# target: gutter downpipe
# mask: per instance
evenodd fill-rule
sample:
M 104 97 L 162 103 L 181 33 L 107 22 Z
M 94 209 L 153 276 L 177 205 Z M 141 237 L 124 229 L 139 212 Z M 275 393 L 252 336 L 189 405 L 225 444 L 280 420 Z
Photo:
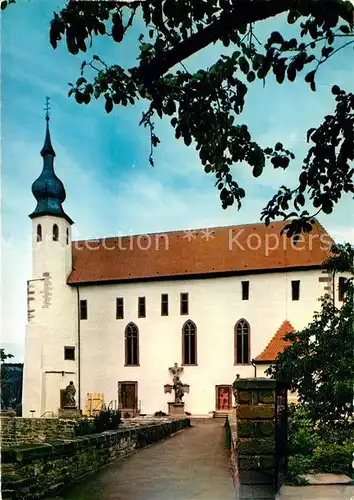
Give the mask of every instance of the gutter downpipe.
M 80 307 L 80 297 L 79 288 L 78 284 L 76 288 L 77 292 L 77 331 L 78 353 L 78 406 L 81 411 L 81 336 Z

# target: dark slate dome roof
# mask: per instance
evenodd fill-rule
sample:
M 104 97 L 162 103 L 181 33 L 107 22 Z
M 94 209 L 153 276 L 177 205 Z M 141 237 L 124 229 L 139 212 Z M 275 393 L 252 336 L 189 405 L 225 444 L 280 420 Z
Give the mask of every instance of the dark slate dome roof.
M 63 210 L 62 205 L 66 198 L 66 194 L 64 186 L 61 180 L 56 175 L 54 169 L 54 162 L 55 152 L 52 146 L 49 129 L 49 118 L 47 117 L 46 135 L 44 145 L 41 151 L 41 155 L 43 158 L 43 168 L 41 173 L 37 179 L 32 183 L 32 192 L 37 202 L 36 210 L 29 216 L 33 218 L 45 215 L 53 215 L 65 218 L 71 225 L 73 222 Z
M 46 198 L 51 198 L 57 200 L 60 204 L 64 202 L 66 198 L 66 194 L 64 186 L 62 182 L 56 175 L 53 169 L 46 168 L 44 166 L 43 170 L 39 177 L 33 182 L 32 187 L 32 192 L 34 196 L 38 202 Z

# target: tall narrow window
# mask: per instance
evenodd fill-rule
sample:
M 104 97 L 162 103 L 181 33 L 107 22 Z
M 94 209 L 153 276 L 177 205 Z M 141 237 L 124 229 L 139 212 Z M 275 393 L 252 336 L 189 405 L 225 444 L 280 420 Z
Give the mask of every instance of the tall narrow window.
M 181 293 L 180 298 L 180 314 L 183 315 L 188 315 L 189 313 L 189 306 L 188 293 Z
M 300 296 L 300 281 L 298 280 L 294 280 L 296 281 L 291 281 L 292 291 L 292 300 L 294 301 L 298 301 Z
M 130 366 L 139 365 L 139 345 L 138 330 L 137 326 L 133 323 L 129 323 L 125 330 L 125 365 Z
M 347 284 L 347 279 L 343 277 L 339 277 L 338 288 L 338 299 L 339 301 L 343 301 L 345 297 L 345 295 L 347 291 L 347 287 L 348 283 Z
M 116 299 L 116 319 L 123 319 L 124 317 L 124 300 L 122 297 Z
M 250 361 L 250 330 L 249 325 L 247 321 L 243 319 L 236 322 L 234 336 L 235 334 L 235 364 L 248 364 Z
M 183 338 L 182 341 L 182 357 L 184 365 L 197 365 L 197 346 L 196 329 L 196 325 L 189 319 L 184 325 L 182 331 Z
M 54 224 L 53 227 L 53 241 L 58 241 L 59 239 L 59 229 L 57 224 Z
M 168 294 L 161 294 L 161 315 L 164 316 L 168 316 Z
M 145 297 L 139 297 L 138 300 L 138 317 L 141 318 L 145 318 L 146 316 L 146 302 Z
M 66 243 L 68 246 L 69 242 L 69 228 L 66 228 Z
M 242 281 L 242 300 L 249 300 L 249 281 Z
M 41 224 L 38 224 L 37 227 L 37 242 L 43 241 L 42 240 L 42 228 Z
M 87 304 L 87 300 L 80 300 L 80 319 L 83 320 L 87 320 L 88 315 Z

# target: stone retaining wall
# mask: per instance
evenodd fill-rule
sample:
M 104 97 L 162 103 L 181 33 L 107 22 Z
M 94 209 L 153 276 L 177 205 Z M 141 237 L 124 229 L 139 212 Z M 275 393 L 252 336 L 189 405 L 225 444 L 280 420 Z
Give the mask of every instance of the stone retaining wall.
M 49 442 L 53 440 L 62 439 L 71 439 L 75 437 L 75 433 L 74 429 L 76 420 L 53 418 L 33 418 L 11 417 L 2 417 L 0 418 L 1 432 L 1 448 L 17 445 Z
M 184 418 L 127 429 L 106 432 L 64 440 L 59 440 L 41 444 L 29 444 L 9 447 L 2 452 L 2 498 L 19 499 L 23 500 L 42 497 L 55 492 L 63 486 L 77 481 L 88 474 L 94 473 L 101 467 L 122 456 L 126 456 L 138 449 L 168 436 L 190 425 L 190 419 Z

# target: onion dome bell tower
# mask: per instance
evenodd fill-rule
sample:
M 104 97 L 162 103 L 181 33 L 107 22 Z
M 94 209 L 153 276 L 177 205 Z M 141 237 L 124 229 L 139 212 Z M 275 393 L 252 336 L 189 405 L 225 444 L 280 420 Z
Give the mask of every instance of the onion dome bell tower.
M 49 126 L 49 116 L 47 113 L 46 118 L 46 131 L 44 144 L 40 153 L 43 159 L 43 168 L 41 173 L 37 179 L 32 183 L 32 193 L 37 201 L 37 205 L 35 209 L 30 215 L 30 219 L 46 215 L 50 215 L 65 218 L 71 225 L 73 222 L 67 214 L 63 211 L 62 204 L 66 198 L 66 194 L 64 186 L 61 180 L 56 175 L 54 169 L 54 158 L 56 155 L 51 142 Z
M 32 183 L 32 192 L 37 202 L 36 208 L 29 216 L 32 220 L 33 266 L 34 278 L 39 278 L 45 273 L 54 274 L 60 270 L 61 278 L 65 280 L 72 269 L 71 242 L 71 226 L 74 222 L 65 212 L 62 205 L 66 198 L 66 193 L 63 183 L 54 172 L 54 159 L 56 155 L 51 142 L 49 126 L 49 98 L 47 98 L 46 109 L 46 129 L 44 145 L 40 153 L 43 159 L 43 167 L 39 177 Z

